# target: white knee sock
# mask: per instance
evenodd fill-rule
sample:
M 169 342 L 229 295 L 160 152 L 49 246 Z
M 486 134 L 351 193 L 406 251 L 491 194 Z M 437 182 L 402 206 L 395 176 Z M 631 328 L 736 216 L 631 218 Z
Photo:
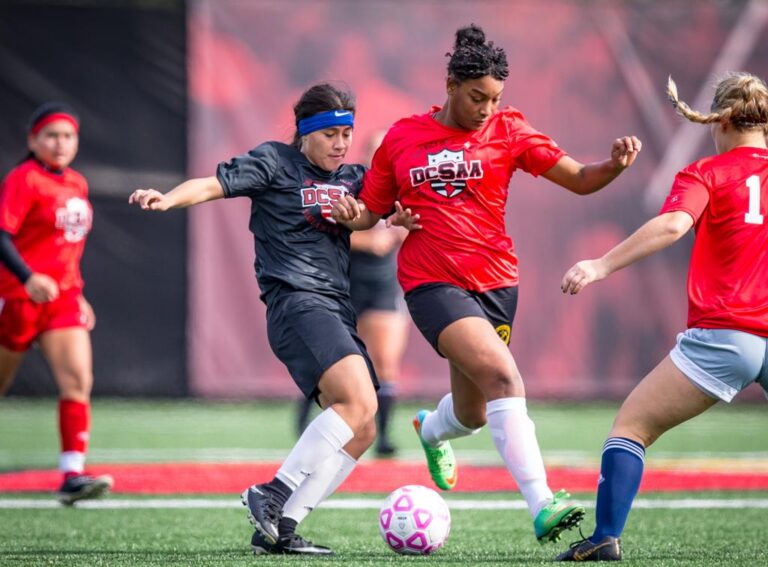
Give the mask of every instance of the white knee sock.
M 535 433 L 535 426 L 527 413 L 525 398 L 516 397 L 493 400 L 487 403 L 487 419 L 490 432 L 498 451 L 516 482 L 527 503 L 530 512 L 533 517 L 552 499 L 552 493 L 548 486 L 542 457 Z
M 459 421 L 455 414 L 453 405 L 452 394 L 447 394 L 440 401 L 435 411 L 426 416 L 422 424 L 421 433 L 422 438 L 429 444 L 436 447 L 442 442 L 448 440 L 476 434 L 481 429 L 472 429 L 465 426 Z
M 326 459 L 294 492 L 283 507 L 283 517 L 288 517 L 299 523 L 315 508 L 335 491 L 351 473 L 358 462 L 342 449 L 335 454 Z
M 331 408 L 327 408 L 316 417 L 307 427 L 277 472 L 276 477 L 294 490 L 327 459 L 335 454 L 353 438 L 353 431 L 345 421 Z

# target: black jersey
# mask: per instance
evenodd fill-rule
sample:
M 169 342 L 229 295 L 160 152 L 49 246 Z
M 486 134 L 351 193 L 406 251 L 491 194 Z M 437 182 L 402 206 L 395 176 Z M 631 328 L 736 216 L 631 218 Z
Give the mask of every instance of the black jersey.
M 227 198 L 246 196 L 251 197 L 251 213 L 249 228 L 254 235 L 256 256 L 255 268 L 262 299 L 266 302 L 282 289 L 309 291 L 335 297 L 349 297 L 349 264 L 350 230 L 323 217 L 330 212 L 330 203 L 348 192 L 356 197 L 361 188 L 365 168 L 361 165 L 343 165 L 334 172 L 328 172 L 310 163 L 303 153 L 291 146 L 277 142 L 266 142 L 244 154 L 218 165 L 216 174 Z

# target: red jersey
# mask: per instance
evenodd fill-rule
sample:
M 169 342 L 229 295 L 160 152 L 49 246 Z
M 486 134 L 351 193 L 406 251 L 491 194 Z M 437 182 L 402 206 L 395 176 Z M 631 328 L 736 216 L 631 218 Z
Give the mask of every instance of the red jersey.
M 518 263 L 511 238 L 506 234 L 505 213 L 509 181 L 517 168 L 537 176 L 550 169 L 565 154 L 551 139 L 532 128 L 518 110 L 508 107 L 494 114 L 482 129 L 471 131 L 444 126 L 432 117 L 439 107 L 433 107 L 429 113 L 400 120 L 389 130 L 374 157 L 371 168 L 365 178 L 360 198 L 373 213 L 385 215 L 392 211 L 395 199 L 420 216 L 423 229 L 409 233 L 398 254 L 398 277 L 405 292 L 425 283 L 449 283 L 465 289 L 479 292 L 518 285 Z
M 61 173 L 50 172 L 34 159 L 29 159 L 13 169 L 3 181 L 0 187 L 0 228 L 13 235 L 13 242 L 22 257 L 32 271 L 46 274 L 56 280 L 61 291 L 82 289 L 83 284 L 79 266 L 86 238 L 92 223 L 92 209 L 87 197 L 88 191 L 87 182 L 81 174 L 68 167 Z M 0 298 L 8 299 L 27 298 L 27 294 L 23 286 L 11 272 L 0 265 Z
M 679 172 L 660 213 L 683 210 L 691 215 L 695 223 L 695 238 L 690 264 L 688 280 L 689 312 L 688 327 L 734 329 L 768 337 L 768 203 L 768 150 L 750 147 L 739 147 L 725 153 L 697 161 Z

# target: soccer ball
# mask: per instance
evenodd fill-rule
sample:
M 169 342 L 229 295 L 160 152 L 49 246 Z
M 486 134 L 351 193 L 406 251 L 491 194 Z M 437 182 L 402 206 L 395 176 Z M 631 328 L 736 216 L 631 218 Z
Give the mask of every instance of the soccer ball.
M 418 485 L 408 485 L 397 489 L 388 496 L 380 509 L 379 516 L 379 530 L 386 544 L 394 551 L 400 554 L 415 555 L 427 555 L 444 546 L 450 531 L 451 521 L 449 508 L 440 495 L 432 489 Z

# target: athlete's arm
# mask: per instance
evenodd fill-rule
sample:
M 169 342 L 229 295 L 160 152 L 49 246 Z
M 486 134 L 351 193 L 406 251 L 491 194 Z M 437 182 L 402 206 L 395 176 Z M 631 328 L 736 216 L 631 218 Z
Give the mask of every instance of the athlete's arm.
M 33 273 L 18 251 L 12 240 L 12 236 L 9 232 L 0 229 L 0 263 L 16 276 L 23 285 Z
M 137 189 L 130 196 L 128 200 L 129 204 L 138 204 L 143 210 L 164 211 L 175 208 L 184 208 L 205 202 L 223 198 L 224 191 L 217 177 L 211 177 L 190 179 L 180 184 L 167 193 L 164 194 L 154 189 Z
M 655 217 L 643 225 L 635 232 L 599 259 L 584 260 L 579 262 L 569 269 L 564 276 L 561 283 L 561 290 L 565 293 L 575 294 L 580 292 L 586 285 L 603 279 L 612 273 L 669 246 L 681 238 L 692 226 L 694 221 L 692 216 L 688 213 L 683 211 L 673 211 Z
M 360 230 L 367 230 L 374 226 L 383 216 L 372 212 L 360 201 L 349 195 L 345 195 L 333 203 L 331 215 L 336 222 L 345 226 L 351 230 L 355 231 Z
M 642 147 L 641 141 L 633 136 L 627 136 L 615 140 L 612 145 L 610 158 L 601 162 L 590 163 L 585 165 L 568 156 L 564 156 L 551 168 L 542 174 L 543 177 L 555 183 L 576 194 L 585 195 L 595 192 L 603 188 L 634 162 Z

